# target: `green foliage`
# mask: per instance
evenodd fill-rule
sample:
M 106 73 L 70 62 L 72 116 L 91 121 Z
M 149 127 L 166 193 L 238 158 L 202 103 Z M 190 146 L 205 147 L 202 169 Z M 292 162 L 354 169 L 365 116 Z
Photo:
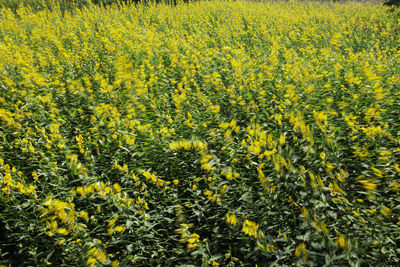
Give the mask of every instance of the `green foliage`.
M 180 0 L 164 0 L 166 1 L 158 0 L 149 0 L 151 1 L 143 0 L 28 0 L 24 1 L 14 0 L 0 0 L 0 8 L 9 8 L 15 12 L 19 7 L 24 6 L 29 7 L 31 11 L 38 11 L 46 9 L 53 10 L 60 9 L 62 12 L 75 10 L 76 8 L 80 9 L 87 6 L 91 3 L 93 4 L 106 6 L 113 5 L 119 5 L 147 3 L 167 3 L 176 5 Z M 184 0 L 181 2 L 189 2 Z
M 63 12 L 69 10 L 67 11 L 73 10 L 77 8 L 81 8 L 89 4 L 91 0 L 26 0 L 22 1 L 16 0 L 0 0 L 0 8 L 9 8 L 15 12 L 19 7 L 23 6 L 28 7 L 32 11 L 38 11 L 46 9 L 55 10 L 59 9 Z

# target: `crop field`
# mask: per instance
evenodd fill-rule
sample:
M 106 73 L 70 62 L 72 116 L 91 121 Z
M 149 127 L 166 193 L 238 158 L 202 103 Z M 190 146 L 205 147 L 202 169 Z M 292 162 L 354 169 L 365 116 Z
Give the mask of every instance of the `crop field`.
M 162 4 L 106 6 L 89 5 L 67 11 L 57 8 L 35 11 L 22 6 L 15 12 L 6 8 L 0 9 L 0 266 L 396 266 L 400 260 L 400 12 L 372 3 L 289 2 L 203 1 L 173 6 Z

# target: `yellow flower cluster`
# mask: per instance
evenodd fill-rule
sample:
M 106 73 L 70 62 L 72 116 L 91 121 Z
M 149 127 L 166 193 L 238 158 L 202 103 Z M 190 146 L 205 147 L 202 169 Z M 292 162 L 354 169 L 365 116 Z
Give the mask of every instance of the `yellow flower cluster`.
M 253 221 L 245 220 L 243 224 L 242 229 L 241 231 L 247 235 L 251 236 L 255 238 L 259 237 L 258 236 L 257 229 L 258 231 L 259 225 Z
M 196 247 L 200 245 L 200 237 L 198 234 L 194 233 L 190 233 L 189 228 L 190 228 L 194 225 L 190 225 L 185 223 L 181 223 L 180 226 L 180 228 L 176 229 L 175 232 L 180 234 L 181 235 L 181 239 L 178 241 L 181 243 L 187 243 L 187 246 L 188 250 L 192 250 L 196 249 Z
M 46 223 L 49 227 L 49 231 L 45 232 L 49 237 L 56 233 L 63 235 L 68 235 L 71 231 L 75 231 L 77 224 L 75 223 L 79 215 L 75 211 L 75 205 L 72 203 L 64 202 L 57 199 L 54 199 L 52 195 L 50 195 L 43 204 L 45 207 L 41 211 L 43 216 L 42 221 Z M 87 214 L 83 213 L 80 217 L 87 218 Z M 66 228 L 58 226 L 65 225 Z
M 231 225 L 236 226 L 237 222 L 236 217 L 234 214 L 231 214 L 227 213 L 226 216 L 226 222 L 229 224 L 233 224 Z
M 296 257 L 304 259 L 303 260 L 303 261 L 307 261 L 308 255 L 308 251 L 305 244 L 304 243 L 300 243 L 296 248 L 295 253 Z
M 23 172 L 19 171 L 14 167 L 10 167 L 10 165 L 4 163 L 4 159 L 0 158 L 0 175 L 1 173 L 0 184 L 1 190 L 4 194 L 8 195 L 15 191 L 25 195 L 33 195 L 37 199 L 36 192 L 36 187 L 33 185 L 25 185 L 24 182 Z
M 107 257 L 107 256 L 104 250 L 100 248 L 96 247 L 92 247 L 87 253 L 88 260 L 86 262 L 88 266 L 93 267 L 97 262 L 101 264 L 104 263 Z
M 180 149 L 183 149 L 188 151 L 192 149 L 196 150 L 203 151 L 207 150 L 207 144 L 204 143 L 200 141 L 181 140 L 176 142 L 172 142 L 169 144 L 169 148 L 176 151 Z

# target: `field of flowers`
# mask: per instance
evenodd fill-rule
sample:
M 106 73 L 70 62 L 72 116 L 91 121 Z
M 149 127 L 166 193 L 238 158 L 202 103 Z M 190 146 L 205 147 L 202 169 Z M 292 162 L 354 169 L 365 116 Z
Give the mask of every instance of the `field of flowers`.
M 35 12 L 22 7 L 15 13 L 7 9 L 0 9 L 0 266 L 6 266 L 283 266 L 301 265 L 316 266 L 394 266 L 400 262 L 400 12 L 367 3 L 252 2 L 238 1 L 206 1 L 175 6 L 151 5 L 104 7 L 92 5 L 66 13 L 56 9 Z

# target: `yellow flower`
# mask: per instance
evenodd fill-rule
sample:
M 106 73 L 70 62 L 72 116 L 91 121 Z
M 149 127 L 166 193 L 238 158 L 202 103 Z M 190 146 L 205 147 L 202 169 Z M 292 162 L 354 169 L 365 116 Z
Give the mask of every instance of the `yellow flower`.
M 200 236 L 197 234 L 193 233 L 189 239 L 188 238 L 187 242 L 192 244 L 196 242 L 200 242 L 199 241 Z
M 268 246 L 267 244 L 267 251 L 270 252 L 274 252 L 274 247 L 275 249 L 274 245 L 269 244 Z
M 265 248 L 263 244 L 261 244 L 258 240 L 257 242 L 257 246 L 263 250 L 265 250 Z
M 88 212 L 84 211 L 81 211 L 79 216 L 85 220 L 86 221 L 90 220 L 89 219 L 88 216 Z
M 380 211 L 383 216 L 387 217 L 392 213 L 391 209 L 384 205 L 382 205 L 382 207 Z
M 67 229 L 63 228 L 59 228 L 57 231 L 57 233 L 64 235 L 68 235 L 69 233 L 69 231 Z
M 377 184 L 375 184 L 366 180 L 359 180 L 358 182 L 362 184 L 364 188 L 368 191 L 375 191 L 377 187 Z
M 60 240 L 55 243 L 56 245 L 61 246 L 65 243 L 65 240 L 63 239 L 64 240 Z
M 50 226 L 50 230 L 53 232 L 55 232 L 58 226 L 57 221 L 55 220 L 51 222 Z
M 215 107 L 213 104 L 210 108 L 213 114 L 214 113 L 218 113 L 220 110 L 220 106 L 219 105 L 215 105 Z
M 307 261 L 308 255 L 308 251 L 304 243 L 300 243 L 296 248 L 295 252 L 295 256 L 299 258 L 302 257 L 303 260 L 306 261 Z
M 126 230 L 126 226 L 116 226 L 114 230 L 116 231 L 114 232 L 124 232 Z
M 34 181 L 38 181 L 38 175 L 36 171 L 34 171 L 32 172 L 32 176 L 34 180 Z
M 227 189 L 227 185 L 225 185 L 227 184 L 223 185 L 220 191 L 221 191 L 221 195 L 225 193 Z
M 81 195 L 82 198 L 85 194 L 85 193 L 82 186 L 80 186 L 76 188 L 76 192 Z
M 246 220 L 245 221 L 242 227 L 242 232 L 243 232 L 247 235 L 251 236 L 255 238 L 257 238 L 258 235 L 257 230 L 259 226 L 258 224 L 252 221 Z
M 327 169 L 330 171 L 334 168 L 334 165 L 332 163 L 328 162 L 326 164 Z
M 230 217 L 230 224 L 233 224 L 231 225 L 236 226 L 237 222 L 236 217 L 233 213 Z
M 116 192 L 121 192 L 122 188 L 121 187 L 118 183 L 114 183 L 116 184 L 113 184 L 113 187 Z
M 119 216 L 117 215 L 116 215 L 109 221 L 108 226 L 109 227 L 113 226 L 117 220 Z
M 280 135 L 280 141 L 279 142 L 282 147 L 285 143 L 286 137 L 284 135 Z
M 341 248 L 345 248 L 346 246 L 346 240 L 344 235 L 342 234 L 340 234 L 336 241 L 336 242 Z

